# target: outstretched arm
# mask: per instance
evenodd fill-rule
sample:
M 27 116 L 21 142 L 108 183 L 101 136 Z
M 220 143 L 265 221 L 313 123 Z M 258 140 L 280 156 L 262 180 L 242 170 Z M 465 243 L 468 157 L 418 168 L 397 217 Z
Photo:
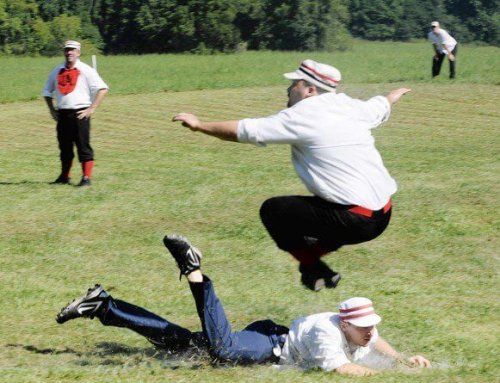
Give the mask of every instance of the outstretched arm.
M 397 102 L 402 96 L 411 91 L 411 89 L 409 88 L 401 88 L 393 90 L 392 90 L 386 97 L 389 102 L 391 106 Z
M 196 115 L 188 113 L 179 113 L 173 117 L 172 121 L 181 121 L 183 126 L 187 127 L 193 131 L 199 131 L 208 135 L 216 137 L 223 140 L 237 142 L 237 134 L 238 120 L 214 122 L 202 122 Z
M 384 354 L 388 355 L 394 358 L 400 362 L 406 365 L 413 367 L 430 367 L 431 363 L 424 357 L 420 355 L 416 355 L 408 358 L 406 358 L 399 353 L 387 342 L 379 336 L 375 344 L 375 349 L 380 352 Z

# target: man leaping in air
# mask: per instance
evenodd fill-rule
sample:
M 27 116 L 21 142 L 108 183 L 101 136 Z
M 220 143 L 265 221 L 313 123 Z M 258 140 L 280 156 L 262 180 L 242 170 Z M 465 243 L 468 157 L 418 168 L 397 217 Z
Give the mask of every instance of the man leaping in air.
M 309 289 L 317 291 L 324 287 L 335 288 L 340 279 L 340 274 L 332 270 L 319 258 L 328 253 L 337 250 L 343 245 L 360 243 L 374 239 L 384 231 L 391 217 L 391 198 L 398 186 L 385 167 L 381 157 L 375 146 L 371 130 L 388 120 L 393 104 L 411 89 L 402 88 L 391 91 L 387 96 L 376 96 L 364 102 L 335 91 L 342 75 L 336 68 L 310 60 L 305 60 L 296 71 L 283 75 L 293 82 L 288 89 L 288 108 L 274 115 L 262 118 L 248 118 L 237 121 L 205 122 L 193 114 L 181 113 L 173 117 L 173 121 L 178 121 L 193 131 L 198 131 L 221 139 L 264 146 L 268 144 L 291 144 L 292 161 L 298 175 L 313 196 L 281 196 L 268 199 L 261 206 L 260 215 L 264 225 L 279 248 L 288 252 L 300 262 L 301 282 Z

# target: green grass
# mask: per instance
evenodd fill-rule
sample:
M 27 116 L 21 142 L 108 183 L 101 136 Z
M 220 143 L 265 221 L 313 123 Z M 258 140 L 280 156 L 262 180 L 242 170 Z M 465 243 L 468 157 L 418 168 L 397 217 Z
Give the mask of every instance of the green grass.
M 0 144 L 0 280 L 0 382 L 269 382 L 301 382 L 360 381 L 317 371 L 277 371 L 268 365 L 251 367 L 211 367 L 204 358 L 177 358 L 155 351 L 144 339 L 125 329 L 105 328 L 97 321 L 73 321 L 59 327 L 53 319 L 60 308 L 95 282 L 102 283 L 116 297 L 136 303 L 191 329 L 200 328 L 186 281 L 179 282 L 177 269 L 160 242 L 165 233 L 178 232 L 187 236 L 204 251 L 204 270 L 213 280 L 235 330 L 254 320 L 269 318 L 286 325 L 300 315 L 330 310 L 341 300 L 354 295 L 372 297 L 383 319 L 379 332 L 403 353 L 424 353 L 437 367 L 417 374 L 394 371 L 370 378 L 370 382 L 495 382 L 500 374 L 498 366 L 498 188 L 499 160 L 497 86 L 488 85 L 489 74 L 483 72 L 479 82 L 426 82 L 418 78 L 400 83 L 357 83 L 346 66 L 342 91 L 362 99 L 406 84 L 414 90 L 395 107 L 390 121 L 375 132 L 378 147 L 398 185 L 392 222 L 382 237 L 368 243 L 344 248 L 324 260 L 345 276 L 338 289 L 312 294 L 301 287 L 295 261 L 276 248 L 258 219 L 259 205 L 270 196 L 306 192 L 293 172 L 287 146 L 274 146 L 264 149 L 218 141 L 195 133 L 170 122 L 171 115 L 182 110 L 194 112 L 207 119 L 228 119 L 270 114 L 284 106 L 286 84 L 239 84 L 240 88 L 129 95 L 110 94 L 93 118 L 93 142 L 96 153 L 95 183 L 88 190 L 46 184 L 57 176 L 58 164 L 54 126 L 42 100 L 0 104 L 1 139 Z M 213 60 L 237 60 L 232 56 L 214 56 Z M 72 175 L 77 181 L 81 172 L 76 166 Z
M 351 84 L 400 82 L 404 81 L 425 82 L 429 81 L 432 49 L 428 42 L 405 43 L 356 41 L 351 51 L 330 53 L 274 52 L 247 52 L 238 54 L 205 56 L 189 55 L 99 56 L 97 68 L 110 86 L 112 94 L 128 94 L 151 93 L 193 90 L 280 85 L 284 83 L 282 73 L 294 70 L 304 58 L 310 58 L 335 65 L 342 73 L 344 83 Z M 61 62 L 63 58 L 0 57 L 0 85 L 0 103 L 38 99 L 49 72 L 56 65 Z M 496 47 L 482 47 L 460 44 L 457 65 L 457 83 L 469 83 L 500 84 L 500 50 Z M 443 65 L 443 74 L 435 82 L 448 83 L 448 65 L 445 61 Z M 82 60 L 90 64 L 91 58 L 83 54 Z

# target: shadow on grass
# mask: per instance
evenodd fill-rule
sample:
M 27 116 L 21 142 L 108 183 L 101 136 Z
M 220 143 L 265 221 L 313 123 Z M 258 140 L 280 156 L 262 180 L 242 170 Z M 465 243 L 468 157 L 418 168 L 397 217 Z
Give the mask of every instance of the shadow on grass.
M 69 354 L 74 355 L 79 358 L 73 362 L 80 366 L 115 366 L 127 365 L 128 367 L 149 364 L 151 360 L 155 360 L 160 363 L 163 368 L 174 369 L 182 368 L 195 369 L 210 365 L 213 362 L 206 350 L 196 347 L 181 351 L 176 351 L 165 349 L 158 349 L 154 347 L 131 347 L 126 345 L 113 342 L 101 342 L 96 344 L 96 348 L 89 352 L 82 352 L 66 347 L 62 349 L 50 348 L 40 348 L 33 345 L 11 344 L 5 345 L 8 347 L 21 349 L 36 354 L 56 355 Z
M 0 185 L 6 185 L 4 186 L 12 185 L 37 184 L 44 184 L 51 185 L 52 183 L 53 182 L 39 181 L 30 181 L 24 180 L 26 181 L 7 182 L 9 181 L 0 181 Z

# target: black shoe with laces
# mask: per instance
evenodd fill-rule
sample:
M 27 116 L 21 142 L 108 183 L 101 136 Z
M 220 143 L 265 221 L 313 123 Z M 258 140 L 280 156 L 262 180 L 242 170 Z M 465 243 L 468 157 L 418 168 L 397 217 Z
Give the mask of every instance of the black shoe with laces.
M 59 184 L 66 185 L 70 184 L 70 179 L 69 177 L 65 177 L 61 175 L 55 180 L 49 184 Z
M 163 242 L 174 258 L 180 270 L 180 276 L 189 274 L 193 271 L 200 269 L 202 255 L 200 251 L 189 243 L 189 241 L 184 237 L 175 234 L 164 236 Z
M 328 265 L 321 261 L 319 261 L 312 265 L 300 265 L 299 270 L 301 273 L 301 281 L 304 286 L 313 291 L 319 291 L 324 288 L 335 288 L 338 284 L 341 278 L 340 274 L 330 269 Z
M 56 321 L 60 324 L 64 323 L 67 321 L 81 317 L 86 317 L 92 319 L 99 314 L 103 307 L 103 304 L 110 295 L 105 291 L 101 285 L 97 284 L 93 288 L 89 288 L 86 294 L 79 298 L 74 300 L 62 309 L 58 315 L 57 313 Z
M 86 187 L 91 185 L 91 183 L 90 179 L 86 177 L 82 177 L 82 178 L 78 185 L 76 186 L 81 187 Z

